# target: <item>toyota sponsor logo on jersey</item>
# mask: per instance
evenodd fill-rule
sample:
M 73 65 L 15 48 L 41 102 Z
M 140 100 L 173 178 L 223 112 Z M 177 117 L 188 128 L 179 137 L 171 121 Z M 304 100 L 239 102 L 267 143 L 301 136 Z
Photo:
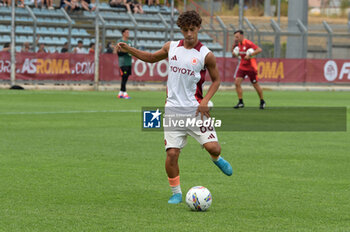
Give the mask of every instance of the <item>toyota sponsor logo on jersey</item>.
M 193 70 L 188 69 L 175 66 L 170 66 L 170 70 L 175 73 L 186 74 L 192 76 L 196 75 L 195 74 Z
M 324 76 L 327 81 L 332 82 L 330 81 L 334 81 L 338 78 L 339 80 L 343 80 L 344 76 L 347 76 L 347 79 L 350 80 L 350 62 L 344 62 L 341 68 L 341 70 L 339 76 L 338 75 L 338 67 L 336 62 L 332 60 L 330 60 L 326 62 L 324 66 Z

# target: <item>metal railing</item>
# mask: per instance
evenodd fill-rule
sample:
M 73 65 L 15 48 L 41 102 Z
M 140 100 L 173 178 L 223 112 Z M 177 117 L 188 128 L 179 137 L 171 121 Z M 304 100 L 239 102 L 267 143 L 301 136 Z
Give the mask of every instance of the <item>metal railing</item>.
M 322 31 L 314 31 L 309 29 L 299 20 L 295 23 L 298 27 L 299 31 L 290 31 L 281 28 L 281 26 L 273 19 L 270 20 L 270 25 L 266 23 L 263 29 L 259 29 L 259 27 L 255 25 L 246 17 L 244 17 L 243 29 L 245 32 L 245 37 L 261 47 L 269 43 L 272 47 L 272 53 L 268 55 L 262 55 L 262 57 L 286 58 L 286 51 L 283 50 L 286 44 L 288 37 L 299 37 L 305 42 L 300 44 L 301 48 L 303 52 L 300 58 L 306 58 L 310 56 L 314 53 L 322 53 L 325 55 L 317 58 L 325 58 L 329 59 L 333 58 L 335 46 L 343 50 L 348 50 L 347 54 L 350 54 L 350 33 L 346 31 L 346 25 L 344 24 L 342 32 L 335 32 L 332 28 L 330 24 L 325 21 L 322 22 L 321 27 Z M 220 27 L 216 27 L 216 30 L 211 31 L 212 38 L 219 39 L 218 41 L 227 53 L 231 47 L 226 45 L 227 43 L 232 45 L 234 42 L 233 33 L 238 27 L 232 24 L 228 25 L 224 28 L 220 23 Z M 344 55 L 339 54 L 336 58 L 343 59 L 349 58 L 344 51 Z M 335 38 L 339 41 L 343 41 L 341 45 L 335 44 Z M 317 47 L 319 48 L 311 51 L 310 47 Z M 221 21 L 219 16 L 216 16 L 217 20 Z M 227 36 L 217 36 L 225 34 Z M 282 40 L 284 44 L 280 44 Z M 318 44 L 318 46 L 313 45 Z M 207 27 L 209 27 L 208 23 Z
M 299 31 L 289 31 L 274 20 L 272 19 L 262 27 L 250 21 L 248 17 L 244 17 L 242 27 L 245 32 L 246 37 L 261 47 L 268 46 L 269 52 L 260 54 L 258 57 L 267 57 L 282 58 L 286 57 L 286 52 L 284 48 L 288 37 L 299 37 L 306 42 L 301 44 L 303 52 L 300 58 L 306 58 L 315 54 L 320 54 L 318 58 L 333 58 L 335 52 L 343 52 L 343 54 L 337 54 L 337 58 L 349 58 L 345 55 L 350 53 L 350 22 L 344 23 L 344 25 L 339 25 L 333 26 L 324 20 L 321 25 L 317 25 L 317 31 L 313 30 L 313 26 L 308 27 L 299 20 L 295 22 Z M 206 32 L 213 40 L 221 45 L 221 50 L 216 50 L 221 57 L 226 57 L 234 41 L 233 32 L 240 27 L 233 24 L 225 24 L 219 16 L 212 17 L 209 12 L 198 8 L 198 5 L 194 5 L 207 19 L 203 20 L 202 31 Z M 28 12 L 33 21 L 33 48 L 37 46 L 38 23 L 37 18 L 30 7 L 26 6 Z M 61 9 L 63 16 L 68 22 L 68 28 L 67 39 L 70 51 L 71 48 L 73 20 L 64 9 Z M 167 22 L 159 11 L 156 15 L 160 18 L 160 23 L 164 25 L 164 29 L 157 29 L 157 31 L 165 32 L 164 41 L 169 40 L 169 28 L 171 28 L 171 23 Z M 103 16 L 99 14 L 99 21 L 103 26 L 99 29 L 103 31 L 101 35 L 103 48 L 107 39 L 106 32 L 107 27 L 117 29 L 117 26 L 107 25 Z M 128 13 L 128 16 L 133 25 L 134 37 L 134 46 L 137 46 L 139 26 L 138 22 L 132 14 Z M 314 41 L 317 41 L 318 46 L 314 46 Z M 316 47 L 311 52 L 310 47 Z M 94 23 L 89 26 L 95 27 Z
M 350 50 L 350 15 L 347 23 L 332 26 L 324 20 L 321 25 L 316 26 L 322 30 L 312 30 L 313 25 L 304 25 L 301 20 L 296 20 L 295 25 L 298 31 L 289 31 L 281 26 L 280 21 L 276 22 L 273 18 L 261 28 L 253 23 L 247 18 L 240 14 L 238 18 L 238 22 L 230 23 L 226 25 L 222 25 L 222 21 L 219 16 L 213 16 L 208 9 L 202 7 L 200 4 L 190 0 L 186 8 L 193 9 L 209 20 L 203 20 L 202 28 L 216 41 L 222 45 L 222 50 L 219 54 L 227 54 L 231 48 L 230 44 L 232 45 L 234 41 L 233 32 L 237 29 L 242 29 L 245 33 L 245 37 L 257 44 L 264 47 L 263 51 L 258 57 L 269 57 L 280 58 L 289 57 L 286 48 L 288 37 L 299 37 L 303 42 L 299 44 L 301 52 L 299 58 L 305 58 L 317 56 L 316 58 L 334 58 L 333 54 L 337 52 L 337 58 L 349 58 Z M 267 48 L 270 52 L 264 52 Z
M 35 52 L 35 48 L 37 47 L 37 19 L 36 17 L 29 6 L 25 6 L 26 9 L 32 18 L 33 20 L 33 46 L 32 46 L 34 50 L 33 52 Z
M 68 49 L 71 50 L 72 46 L 71 46 L 72 30 L 72 24 L 73 24 L 72 20 L 65 10 L 62 7 L 61 10 L 63 13 L 68 22 L 68 33 L 67 37 L 68 35 L 67 41 L 68 39 Z

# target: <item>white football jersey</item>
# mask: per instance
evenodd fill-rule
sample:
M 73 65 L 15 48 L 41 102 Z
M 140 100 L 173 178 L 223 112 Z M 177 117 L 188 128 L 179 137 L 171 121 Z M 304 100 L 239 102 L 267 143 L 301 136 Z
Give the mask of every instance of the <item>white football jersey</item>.
M 87 54 L 87 53 L 83 47 L 82 48 L 76 47 L 76 53 L 79 54 Z
M 171 41 L 168 55 L 169 67 L 169 71 L 167 83 L 167 96 L 166 107 L 187 107 L 196 108 L 203 97 L 202 87 L 205 80 L 205 75 L 206 71 L 205 66 L 205 57 L 211 51 L 199 41 L 195 47 L 191 49 L 186 49 L 184 46 L 184 40 L 178 41 Z

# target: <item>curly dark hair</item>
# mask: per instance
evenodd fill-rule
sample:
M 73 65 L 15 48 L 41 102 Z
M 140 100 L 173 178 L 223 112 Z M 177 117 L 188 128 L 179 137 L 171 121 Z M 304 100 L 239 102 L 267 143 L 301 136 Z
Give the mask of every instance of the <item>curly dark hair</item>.
M 191 26 L 195 26 L 199 27 L 200 26 L 202 21 L 201 17 L 197 12 L 192 10 L 193 11 L 188 11 L 181 13 L 179 17 L 178 18 L 177 22 L 177 26 L 182 29 L 182 28 Z

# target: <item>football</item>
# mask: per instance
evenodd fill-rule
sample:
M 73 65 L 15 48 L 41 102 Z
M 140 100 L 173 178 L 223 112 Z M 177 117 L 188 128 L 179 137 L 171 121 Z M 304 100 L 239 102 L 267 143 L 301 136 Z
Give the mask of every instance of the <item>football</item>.
M 255 50 L 253 48 L 249 48 L 246 52 L 247 55 L 251 56 L 253 54 Z
M 237 56 L 239 55 L 239 47 L 237 46 L 233 49 L 233 53 Z
M 211 206 L 212 202 L 212 197 L 210 192 L 206 187 L 200 186 L 196 186 L 194 187 L 193 187 L 187 192 L 186 197 L 186 204 L 194 211 L 205 211 Z

